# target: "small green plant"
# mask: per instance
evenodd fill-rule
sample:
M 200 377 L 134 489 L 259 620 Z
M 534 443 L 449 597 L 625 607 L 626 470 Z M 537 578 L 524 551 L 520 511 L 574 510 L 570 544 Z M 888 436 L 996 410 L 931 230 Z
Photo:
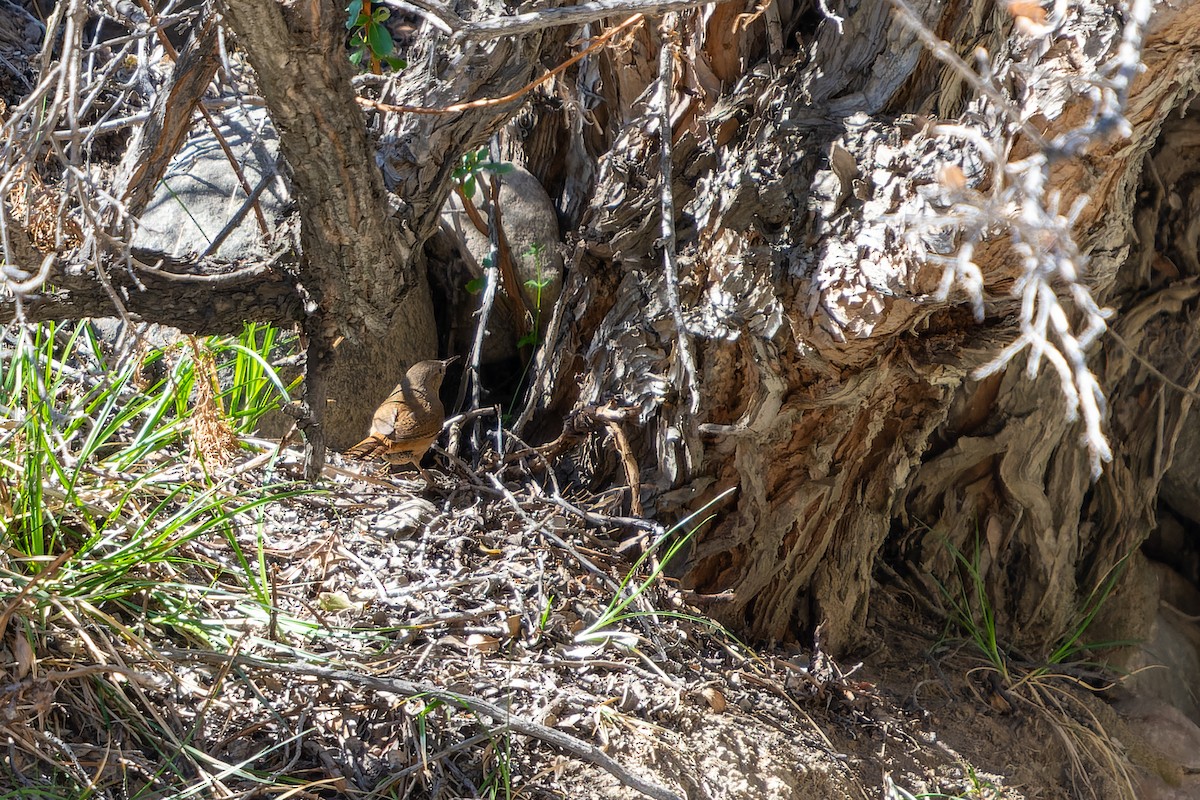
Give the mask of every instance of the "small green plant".
M 407 67 L 407 61 L 394 55 L 395 44 L 390 31 L 385 23 L 390 15 L 390 10 L 381 6 L 372 7 L 371 0 L 352 0 L 347 7 L 348 16 L 346 27 L 350 32 L 351 62 L 362 68 L 364 60 L 373 74 L 381 74 L 383 65 L 387 65 L 392 71 L 398 71 Z
M 525 281 L 525 286 L 534 294 L 534 307 L 532 313 L 532 323 L 529 331 L 519 339 L 517 344 L 518 348 L 529 346 L 538 346 L 541 342 L 541 328 L 543 304 L 543 291 L 552 283 L 552 277 L 545 272 L 545 247 L 540 243 L 534 243 L 521 256 L 533 259 L 535 266 L 535 277 Z
M 487 282 L 486 273 L 469 280 L 465 285 L 465 288 L 467 292 L 473 295 L 478 295 L 486 288 Z
M 889 774 L 885 773 L 884 778 L 885 800 L 1002 800 L 1005 796 L 1005 790 L 988 780 L 982 779 L 972 765 L 964 764 L 969 784 L 963 793 L 952 793 L 936 791 L 913 793 L 897 785 Z
M 930 792 L 912 793 L 894 783 L 890 777 L 886 775 L 884 784 L 885 792 L 884 796 L 885 800 L 999 800 L 1004 797 L 1003 792 L 993 784 L 986 782 L 981 783 L 976 779 L 974 769 L 969 769 L 972 781 L 975 785 L 968 790 L 966 794 L 953 794 L 936 791 Z
M 1074 660 L 1084 652 L 1130 645 L 1135 642 L 1122 641 L 1094 642 L 1082 645 L 1082 638 L 1113 592 L 1129 561 L 1128 554 L 1113 566 L 1089 595 L 1073 625 L 1061 639 L 1047 659 L 1051 664 L 1063 664 Z
M 997 631 L 995 610 L 988 594 L 981 567 L 982 550 L 979 543 L 977 532 L 973 557 L 969 558 L 947 538 L 943 537 L 943 542 L 965 575 L 959 574 L 959 591 L 953 592 L 935 578 L 939 591 L 949 608 L 949 621 L 966 634 L 989 664 L 1008 682 L 1009 676 L 1007 655 L 1000 643 Z
M 479 218 L 478 213 L 474 208 L 473 201 L 479 185 L 479 176 L 485 172 L 498 175 L 510 172 L 515 167 L 509 162 L 498 162 L 490 159 L 488 148 L 482 147 L 462 155 L 458 168 L 453 169 L 452 176 L 456 183 L 457 190 L 469 216 L 474 221 Z M 465 287 L 471 295 L 480 294 L 486 287 L 487 281 L 486 273 L 468 281 Z M 494 262 L 494 255 L 490 253 L 483 258 L 482 266 L 485 270 L 491 267 Z M 480 221 L 479 225 L 486 224 Z
M 965 634 L 1007 685 L 1011 686 L 1017 679 L 1011 674 L 1009 654 L 998 633 L 995 608 L 989 597 L 981 565 L 982 551 L 977 533 L 973 553 L 970 558 L 946 538 L 942 540 L 960 568 L 960 589 L 953 592 L 939 581 L 935 582 L 949 610 L 949 621 Z M 1073 624 L 1056 642 L 1042 664 L 1022 670 L 1021 683 L 1053 673 L 1053 667 L 1072 661 L 1087 651 L 1126 645 L 1131 642 L 1104 642 L 1082 643 L 1084 635 L 1111 594 L 1127 562 L 1127 558 L 1118 562 L 1093 590 Z
M 637 636 L 628 632 L 613 630 L 619 623 L 639 617 L 654 616 L 671 617 L 691 620 L 723 630 L 713 622 L 702 618 L 677 612 L 651 611 L 631 611 L 630 607 L 655 581 L 701 527 L 713 518 L 710 514 L 681 536 L 675 535 L 704 512 L 736 490 L 732 486 L 670 528 L 645 550 L 622 579 L 614 596 L 608 605 L 588 627 L 576 635 L 575 640 L 579 643 L 592 643 L 613 641 L 628 647 L 634 646 L 637 641 Z M 646 577 L 635 581 L 634 577 L 642 565 L 651 559 L 662 546 L 669 542 L 662 557 Z
M 490 743 L 483 751 L 484 776 L 480 790 L 480 796 L 489 800 L 510 800 L 514 797 L 512 769 L 511 735 L 505 727 L 492 736 Z
M 1052 648 L 1044 661 L 1035 664 L 1023 663 L 1011 657 L 998 634 L 995 609 L 987 593 L 982 567 L 981 547 L 977 534 L 973 556 L 969 557 L 947 540 L 943 540 L 959 567 L 960 591 L 953 592 L 939 582 L 938 589 L 949 608 L 948 622 L 964 632 L 988 663 L 969 672 L 993 672 L 1001 684 L 990 689 L 1006 703 L 1015 703 L 1042 716 L 1067 746 L 1069 775 L 1082 787 L 1089 787 L 1095 797 L 1095 775 L 1106 774 L 1115 779 L 1121 798 L 1137 797 L 1120 750 L 1085 699 L 1075 692 L 1079 681 L 1061 668 L 1065 662 L 1087 650 L 1124 644 L 1119 642 L 1081 645 L 1083 636 L 1116 585 L 1124 560 L 1110 571 L 1091 594 L 1076 620 Z M 899 794 L 889 795 L 907 800 L 910 796 L 898 789 Z
M 552 594 L 547 596 L 546 601 L 538 620 L 537 629 L 539 633 L 545 632 L 547 626 L 551 615 L 554 598 Z
M 457 183 L 462 194 L 468 201 L 473 199 L 478 187 L 478 176 L 485 172 L 498 175 L 510 172 L 515 168 L 511 162 L 499 162 L 490 159 L 488 147 L 481 147 L 462 156 L 458 167 L 453 170 L 452 176 Z

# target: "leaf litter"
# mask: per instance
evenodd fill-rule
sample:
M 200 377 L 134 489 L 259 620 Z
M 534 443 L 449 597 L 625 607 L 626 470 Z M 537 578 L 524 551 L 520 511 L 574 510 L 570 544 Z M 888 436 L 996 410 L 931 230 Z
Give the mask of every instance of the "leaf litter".
M 627 528 L 603 525 L 604 510 L 582 495 L 558 504 L 533 471 L 511 464 L 490 475 L 442 473 L 436 493 L 398 477 L 358 476 L 353 465 L 335 460 L 323 484 L 240 514 L 226 536 L 208 533 L 177 543 L 172 560 L 133 565 L 127 579 L 145 586 L 173 586 L 179 605 L 164 609 L 148 587 L 112 598 L 63 594 L 53 574 L 32 578 L 7 556 L 0 578 L 6 632 L 0 722 L 9 759 L 0 780 L 6 790 L 55 787 L 66 797 L 78 790 L 114 798 L 277 796 L 329 797 L 872 798 L 884 784 L 960 796 L 1020 798 L 1026 796 L 941 742 L 925 710 L 820 652 L 791 645 L 748 647 L 688 606 L 685 592 L 663 574 L 634 591 L 656 566 L 652 558 L 627 582 L 633 563 L 618 552 Z M 230 466 L 224 491 L 251 494 L 299 474 L 300 452 L 261 442 Z M 629 598 L 627 612 L 596 636 L 596 622 L 621 592 Z

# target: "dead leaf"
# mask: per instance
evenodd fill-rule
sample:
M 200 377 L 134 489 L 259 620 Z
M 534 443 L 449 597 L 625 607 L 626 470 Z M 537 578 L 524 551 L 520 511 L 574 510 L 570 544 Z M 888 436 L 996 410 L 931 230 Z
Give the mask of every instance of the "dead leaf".
M 325 611 L 333 612 L 351 609 L 361 609 L 363 604 L 354 602 L 344 592 L 338 591 L 336 592 L 322 592 L 318 594 L 319 607 Z
M 482 653 L 489 654 L 499 651 L 500 640 L 496 637 L 477 633 L 468 635 L 466 642 L 468 647 Z
M 939 183 L 945 188 L 952 191 L 961 191 L 967 187 L 967 180 L 964 172 L 958 165 L 952 164 L 945 164 L 939 169 L 938 176 Z
M 704 687 L 700 692 L 712 710 L 717 713 L 724 713 L 727 707 L 727 702 L 723 694 L 713 687 Z

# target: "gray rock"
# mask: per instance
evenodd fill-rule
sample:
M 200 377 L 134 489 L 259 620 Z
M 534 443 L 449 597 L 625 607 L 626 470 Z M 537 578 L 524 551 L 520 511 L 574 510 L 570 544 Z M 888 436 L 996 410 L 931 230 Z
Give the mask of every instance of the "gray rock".
M 500 205 L 503 226 L 527 308 L 537 317 L 542 331 L 551 317 L 554 305 L 562 291 L 563 269 L 557 214 L 552 200 L 535 176 L 519 166 L 501 176 Z M 442 233 L 455 243 L 464 263 L 459 271 L 452 265 L 445 265 L 446 275 L 432 276 L 435 281 L 464 283 L 485 273 L 483 266 L 491 251 L 490 237 L 476 230 L 456 193 L 451 193 L 442 213 Z M 496 305 L 491 315 L 482 358 L 484 363 L 496 363 L 516 356 L 517 329 L 510 306 L 502 290 L 498 288 Z M 465 297 L 460 287 L 446 286 L 447 295 L 455 298 L 455 319 L 452 326 L 457 333 L 451 346 L 452 352 L 467 353 L 474 334 L 478 297 Z M 490 203 L 481 189 L 473 200 L 481 216 L 488 220 Z M 536 246 L 541 251 L 535 256 L 532 251 Z
M 231 219 L 241 210 L 247 197 L 212 131 L 202 128 L 190 138 L 175 157 L 142 217 L 133 242 L 134 246 L 178 257 L 202 254 Z M 231 149 L 249 186 L 254 190 L 265 181 L 266 185 L 258 198 L 268 224 L 272 227 L 282 220 L 290 202 L 289 190 L 282 176 L 277 173 L 278 139 L 264 109 L 233 107 L 216 116 L 221 134 Z M 254 212 L 250 210 L 217 249 L 215 256 L 231 259 L 262 250 L 262 237 Z
M 40 48 L 45 32 L 45 26 L 17 3 L 7 0 L 0 0 L 0 100 L 9 107 L 18 104 L 33 88 L 32 60 Z
M 37 52 L 41 45 L 45 32 L 45 26 L 15 0 L 0 0 L 0 48 L 13 49 L 26 54 Z
M 555 208 L 551 199 L 536 177 L 521 166 L 501 175 L 500 204 L 503 225 L 528 307 L 533 311 L 540 301 L 545 316 L 562 291 L 563 260 L 559 252 L 560 232 Z M 479 232 L 471 222 L 456 193 L 451 193 L 442 214 L 443 226 L 465 244 L 464 252 L 471 260 L 472 271 L 477 275 L 482 274 L 482 264 L 491 250 L 490 237 Z M 488 218 L 490 203 L 482 191 L 477 191 L 474 202 L 484 220 Z M 535 281 L 544 283 L 540 293 L 528 284 Z M 535 246 L 541 249 L 540 258 L 535 258 L 530 251 Z

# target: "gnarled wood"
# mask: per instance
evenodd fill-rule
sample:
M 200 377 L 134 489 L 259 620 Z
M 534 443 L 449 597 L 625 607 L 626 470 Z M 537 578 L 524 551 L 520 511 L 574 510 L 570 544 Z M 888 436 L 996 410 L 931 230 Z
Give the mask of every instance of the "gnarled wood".
M 989 301 L 982 326 L 958 303 L 932 300 L 942 269 L 925 264 L 905 239 L 905 224 L 942 213 L 947 203 L 938 169 L 955 163 L 983 187 L 990 179 L 960 140 L 936 134 L 924 113 L 937 106 L 987 134 L 1005 121 L 991 112 L 962 114 L 973 92 L 948 68 L 923 56 L 917 37 L 877 4 L 848 13 L 841 35 L 828 20 L 820 25 L 806 57 L 783 58 L 775 71 L 751 70 L 721 99 L 696 94 L 678 99 L 674 194 L 680 217 L 685 310 L 703 369 L 699 418 L 687 419 L 677 394 L 678 366 L 656 253 L 657 142 L 649 117 L 636 117 L 619 131 L 601 172 L 556 351 L 569 356 L 557 368 L 577 367 L 582 406 L 612 401 L 639 409 L 646 428 L 641 452 L 645 501 L 662 513 L 696 508 L 731 484 L 741 489 L 699 536 L 683 575 L 698 601 L 761 637 L 779 637 L 826 622 L 826 642 L 839 649 L 854 641 L 866 617 L 873 564 L 895 522 L 926 523 L 936 531 L 906 553 L 945 577 L 954 565 L 945 540 L 969 553 L 978 530 L 989 581 L 1018 641 L 1043 640 L 1066 626 L 1092 586 L 1145 533 L 1147 502 L 1123 503 L 1118 519 L 1141 522 L 1118 543 L 1101 534 L 1097 498 L 1155 490 L 1117 436 L 1118 461 L 1094 493 L 1076 424 L 1069 423 L 1052 374 L 1029 382 L 1016 364 L 1003 377 L 978 384 L 966 378 L 1015 336 L 1013 302 L 1004 299 L 1021 268 L 1003 242 L 990 242 L 977 253 Z M 1194 8 L 1169 15 L 1156 15 L 1147 44 L 1147 67 L 1131 93 L 1132 139 L 1103 142 L 1078 162 L 1062 162 L 1052 175 L 1067 207 L 1080 191 L 1093 195 L 1078 231 L 1092 255 L 1089 285 L 1106 293 L 1126 261 L 1134 191 L 1145 155 L 1170 109 L 1178 107 L 1196 81 Z M 996 73 L 1024 75 L 1012 107 L 1031 104 L 1046 138 L 1078 124 L 1091 102 L 1078 94 L 1117 50 L 1122 22 L 1104 5 L 1075 10 L 1046 46 L 1019 33 L 1005 10 L 974 17 L 964 7 L 925 5 L 928 25 L 956 37 L 966 57 L 985 31 Z M 926 248 L 952 253 L 955 240 L 930 231 Z M 711 42 L 693 28 L 700 64 Z M 931 102 L 928 87 L 946 87 L 951 94 Z M 1031 152 L 1018 138 L 1013 161 Z M 565 394 L 545 402 L 560 408 Z

